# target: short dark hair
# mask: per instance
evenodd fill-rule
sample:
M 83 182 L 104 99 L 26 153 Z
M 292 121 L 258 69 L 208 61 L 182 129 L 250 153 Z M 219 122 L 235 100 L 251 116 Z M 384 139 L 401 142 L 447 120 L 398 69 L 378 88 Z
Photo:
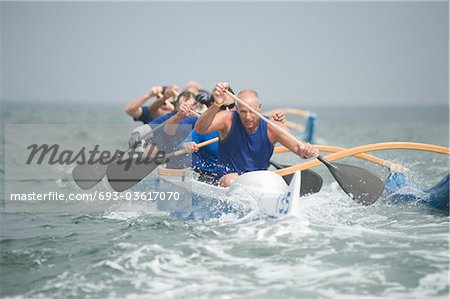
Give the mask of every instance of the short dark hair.
M 198 94 L 195 96 L 195 100 L 200 103 L 205 105 L 208 107 L 210 107 L 212 103 L 213 100 L 209 92 L 205 90 L 200 90 Z
M 181 97 L 183 97 L 187 99 L 192 98 L 190 97 L 195 98 L 195 97 L 194 93 L 193 93 L 189 91 L 185 90 L 186 91 L 181 92 L 175 100 L 175 102 L 178 102 L 179 101 Z

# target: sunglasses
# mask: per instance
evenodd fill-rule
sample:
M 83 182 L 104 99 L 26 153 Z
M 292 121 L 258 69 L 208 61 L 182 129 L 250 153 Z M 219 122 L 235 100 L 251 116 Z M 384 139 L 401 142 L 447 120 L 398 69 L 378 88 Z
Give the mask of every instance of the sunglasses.
M 220 110 L 224 110 L 228 109 L 230 110 L 235 107 L 235 102 L 232 103 L 227 105 L 225 105 L 225 104 L 220 107 Z

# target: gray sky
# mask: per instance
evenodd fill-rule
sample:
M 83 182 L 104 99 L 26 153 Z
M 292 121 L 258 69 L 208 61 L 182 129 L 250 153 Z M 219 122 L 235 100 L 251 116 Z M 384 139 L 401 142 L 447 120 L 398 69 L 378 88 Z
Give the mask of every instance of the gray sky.
M 53 101 L 90 102 L 123 104 L 143 94 L 152 86 L 174 83 L 182 87 L 187 80 L 196 80 L 209 90 L 218 81 L 229 81 L 234 89 L 251 88 L 258 90 L 263 101 L 271 106 L 295 104 L 308 106 L 329 105 L 387 105 L 448 104 L 449 60 L 449 7 L 447 1 L 430 2 L 257 2 L 168 2 L 58 2 L 1 2 L 1 99 L 11 101 Z

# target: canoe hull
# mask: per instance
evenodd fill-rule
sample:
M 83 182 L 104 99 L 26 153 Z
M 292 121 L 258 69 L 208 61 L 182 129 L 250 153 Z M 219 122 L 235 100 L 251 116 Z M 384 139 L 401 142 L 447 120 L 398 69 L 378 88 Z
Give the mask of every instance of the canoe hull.
M 174 189 L 180 190 L 192 203 L 192 211 L 177 212 L 179 211 L 170 212 L 172 217 L 181 218 L 192 220 L 206 220 L 212 218 L 217 218 L 227 214 L 236 214 L 239 218 L 254 212 L 256 216 L 280 217 L 295 214 L 298 208 L 301 183 L 301 173 L 298 171 L 288 187 L 281 177 L 270 171 L 259 171 L 248 173 L 243 175 L 229 188 L 225 188 L 214 186 L 195 180 L 171 176 L 159 176 L 159 179 L 164 183 L 172 185 Z

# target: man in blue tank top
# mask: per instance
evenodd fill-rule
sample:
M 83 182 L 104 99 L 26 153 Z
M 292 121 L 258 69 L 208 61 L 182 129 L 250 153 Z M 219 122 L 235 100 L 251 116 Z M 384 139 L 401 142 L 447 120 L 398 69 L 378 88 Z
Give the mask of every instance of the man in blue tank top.
M 200 134 L 193 130 L 182 145 L 186 152 L 192 155 L 192 167 L 196 172 L 200 174 L 199 180 L 203 180 L 209 182 L 215 181 L 216 178 L 218 150 L 218 141 L 200 148 L 197 145 L 203 142 L 210 140 L 219 136 L 217 131 L 205 134 Z M 270 117 L 277 122 L 284 123 L 285 121 L 285 114 L 281 111 L 274 111 Z M 214 98 L 208 94 L 204 94 L 203 99 L 195 99 L 198 101 L 205 104 L 209 108 L 214 102 Z M 221 106 L 220 110 L 225 111 L 234 109 L 235 105 L 234 101 L 230 101 L 229 103 L 226 103 Z M 233 92 L 230 87 L 229 91 Z
M 230 186 L 238 175 L 246 172 L 267 169 L 270 157 L 272 156 L 275 142 L 279 142 L 293 152 L 303 158 L 309 158 L 318 155 L 318 150 L 309 144 L 301 147 L 276 130 L 269 126 L 255 114 L 243 106 L 237 105 L 235 111 L 231 111 L 218 113 L 223 103 L 227 101 L 227 97 L 226 92 L 229 86 L 228 82 L 221 82 L 216 85 L 213 94 L 215 102 L 208 110 L 204 112 L 195 125 L 195 129 L 198 133 L 203 134 L 210 133 L 215 131 L 219 131 L 218 160 L 217 174 L 220 176 L 219 185 L 224 186 Z M 255 90 L 247 89 L 240 92 L 238 96 L 249 105 L 258 111 L 261 109 L 261 103 Z M 278 123 L 277 125 L 288 131 L 287 127 Z

